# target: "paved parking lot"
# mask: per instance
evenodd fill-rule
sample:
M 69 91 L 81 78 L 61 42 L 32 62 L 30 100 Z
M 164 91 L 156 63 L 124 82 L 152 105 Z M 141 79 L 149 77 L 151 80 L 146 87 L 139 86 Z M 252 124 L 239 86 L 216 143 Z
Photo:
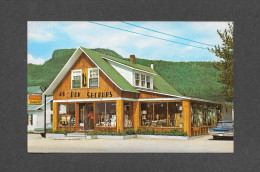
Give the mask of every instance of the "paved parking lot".
M 211 135 L 198 137 L 190 140 L 177 140 L 155 139 L 151 139 L 135 138 L 124 140 L 92 139 L 94 140 L 61 140 L 47 139 L 41 138 L 40 134 L 28 134 L 28 153 L 35 153 L 39 152 L 46 153 L 60 153 L 62 152 L 71 153 L 120 153 L 120 152 L 131 153 L 159 152 L 166 153 L 200 153 L 198 152 L 207 153 L 233 153 L 234 147 L 234 141 L 230 139 L 228 140 L 213 140 Z

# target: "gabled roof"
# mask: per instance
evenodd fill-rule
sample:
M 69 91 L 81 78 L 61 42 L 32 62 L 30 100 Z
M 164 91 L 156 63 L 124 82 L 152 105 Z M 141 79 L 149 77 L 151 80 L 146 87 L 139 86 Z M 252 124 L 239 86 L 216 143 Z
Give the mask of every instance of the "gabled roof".
M 74 53 L 51 84 L 44 93 L 44 94 L 48 95 L 52 95 L 54 90 L 79 57 L 83 51 L 84 54 L 89 57 L 92 62 L 104 73 L 111 81 L 123 91 L 126 91 L 139 93 L 140 92 L 136 89 L 140 89 L 133 86 L 109 64 L 105 58 L 112 60 L 133 68 L 143 70 L 153 74 L 154 82 L 153 80 L 154 89 L 149 91 L 160 93 L 163 93 L 173 95 L 180 95 L 178 96 L 182 95 L 177 91 L 159 75 L 156 72 L 156 71 L 149 67 L 138 64 L 134 64 L 128 61 L 122 59 L 118 59 L 114 57 L 97 52 L 93 50 L 87 49 L 83 47 L 79 47 Z
M 43 91 L 43 90 L 41 86 L 29 86 L 31 87 L 27 87 L 27 94 L 32 94 L 36 93 L 38 89 L 41 89 L 42 93 Z

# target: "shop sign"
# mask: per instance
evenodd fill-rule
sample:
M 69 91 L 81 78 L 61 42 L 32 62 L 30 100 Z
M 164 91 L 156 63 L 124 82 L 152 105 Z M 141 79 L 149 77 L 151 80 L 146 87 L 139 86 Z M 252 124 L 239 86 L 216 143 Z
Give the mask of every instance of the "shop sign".
M 28 104 L 35 105 L 41 105 L 42 103 L 42 95 L 29 95 L 28 102 Z
M 102 98 L 113 97 L 113 93 L 111 92 L 87 92 L 85 96 L 83 97 L 86 98 Z M 83 95 L 79 92 L 75 91 L 71 91 L 69 95 L 72 98 L 80 97 Z M 60 98 L 61 97 L 65 96 L 65 92 L 63 91 L 59 93 Z

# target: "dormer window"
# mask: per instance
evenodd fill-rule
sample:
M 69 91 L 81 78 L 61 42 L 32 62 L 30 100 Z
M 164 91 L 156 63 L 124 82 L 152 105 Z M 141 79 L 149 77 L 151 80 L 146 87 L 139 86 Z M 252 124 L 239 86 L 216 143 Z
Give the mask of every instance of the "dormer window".
M 152 85 L 151 76 L 147 74 L 136 72 L 135 73 L 134 83 L 136 87 L 145 88 L 152 89 Z
M 142 74 L 141 75 L 141 87 L 145 87 L 145 81 L 146 77 L 145 79 L 146 76 Z
M 150 82 L 151 84 L 150 77 L 151 76 L 146 76 L 146 85 L 148 89 L 149 87 L 150 89 L 151 85 Z
M 135 86 L 140 86 L 140 74 L 139 73 L 135 73 Z
M 81 79 L 82 71 L 80 70 L 72 70 L 71 73 L 71 87 L 72 89 L 81 88 Z
M 98 68 L 89 68 L 88 71 L 89 84 L 89 88 L 98 87 L 99 87 L 99 72 Z

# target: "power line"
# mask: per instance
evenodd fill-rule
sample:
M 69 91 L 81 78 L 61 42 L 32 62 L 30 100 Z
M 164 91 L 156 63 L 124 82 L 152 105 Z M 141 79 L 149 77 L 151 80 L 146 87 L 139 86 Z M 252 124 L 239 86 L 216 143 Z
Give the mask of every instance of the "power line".
M 193 47 L 197 48 L 209 50 L 207 48 L 196 46 L 187 44 L 174 41 L 158 37 L 153 36 L 140 33 L 136 32 L 123 29 L 107 25 L 103 24 L 90 21 L 89 22 L 91 23 L 107 27 L 115 29 L 120 30 L 127 32 L 128 32 L 141 35 L 144 36 L 145 36 L 157 39 L 166 41 L 175 43 L 184 45 Z
M 122 21 L 121 22 L 123 23 L 137 27 L 151 31 L 162 34 L 170 36 L 181 39 L 197 43 L 210 46 L 214 47 L 214 45 L 209 44 L 200 42 L 185 38 L 169 34 L 162 32 L 147 28 L 140 26 L 130 23 Z

